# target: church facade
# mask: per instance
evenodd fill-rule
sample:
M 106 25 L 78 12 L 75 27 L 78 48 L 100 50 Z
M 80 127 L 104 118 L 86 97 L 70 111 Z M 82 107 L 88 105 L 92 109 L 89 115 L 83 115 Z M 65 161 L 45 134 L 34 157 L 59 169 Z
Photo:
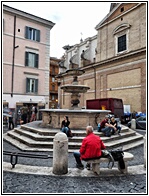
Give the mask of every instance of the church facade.
M 79 76 L 79 84 L 83 84 L 89 86 L 90 88 L 87 93 L 81 94 L 80 101 L 80 105 L 85 108 L 86 104 L 86 100 L 90 99 L 111 98 L 118 98 L 122 99 L 124 105 L 129 105 L 131 112 L 135 111 L 140 112 L 146 112 L 146 3 L 117 3 L 111 6 L 110 13 L 96 26 L 97 34 L 93 39 L 80 43 L 77 47 L 75 46 L 65 48 L 66 50 L 66 55 L 63 61 L 63 66 L 59 69 L 61 70 L 59 75 L 61 80 L 61 84 L 72 83 L 72 77 L 65 75 L 65 70 L 73 68 L 78 68 L 85 71 L 84 75 Z M 70 98 L 71 94 L 67 94 L 60 90 L 60 98 L 61 108 L 70 108 Z M 81 53 L 77 53 L 80 49 L 82 45 L 80 44 L 84 44 L 85 48 L 82 48 Z

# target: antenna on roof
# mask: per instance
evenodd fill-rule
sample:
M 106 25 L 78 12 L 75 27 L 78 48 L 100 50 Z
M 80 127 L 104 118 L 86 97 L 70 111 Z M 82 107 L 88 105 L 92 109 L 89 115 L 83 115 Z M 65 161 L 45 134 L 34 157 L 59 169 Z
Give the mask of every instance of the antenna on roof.
M 83 34 L 81 31 L 80 35 L 81 33 L 81 37 L 80 42 L 83 42 L 82 36 Z

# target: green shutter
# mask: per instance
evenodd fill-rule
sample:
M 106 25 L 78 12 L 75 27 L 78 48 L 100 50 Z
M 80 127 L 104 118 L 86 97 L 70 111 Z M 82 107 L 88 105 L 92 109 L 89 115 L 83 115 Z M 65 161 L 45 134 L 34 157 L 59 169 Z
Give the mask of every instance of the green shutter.
M 40 30 L 36 30 L 37 32 L 37 40 L 36 41 L 40 42 Z
M 29 52 L 25 52 L 25 66 L 28 66 L 28 64 Z
M 35 79 L 35 93 L 39 92 L 38 91 L 38 79 Z
M 25 38 L 28 39 L 28 33 L 29 27 L 26 26 L 25 29 Z
M 29 87 L 30 79 L 28 78 L 26 78 L 26 93 L 30 92 L 29 91 Z
M 39 55 L 37 54 L 35 54 L 35 67 L 38 68 Z

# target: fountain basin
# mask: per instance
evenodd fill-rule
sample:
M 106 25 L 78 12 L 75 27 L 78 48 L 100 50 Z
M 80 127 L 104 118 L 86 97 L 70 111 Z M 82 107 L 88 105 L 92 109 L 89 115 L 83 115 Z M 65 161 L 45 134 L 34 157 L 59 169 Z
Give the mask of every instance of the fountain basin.
M 83 93 L 88 92 L 86 91 L 90 89 L 91 88 L 85 85 L 75 85 L 69 84 L 67 85 L 60 86 L 62 87 L 60 88 L 64 90 L 64 92 L 73 93 Z
M 85 71 L 84 70 L 74 69 L 70 69 L 66 71 L 67 74 L 73 76 L 79 76 L 85 73 Z
M 87 128 L 85 127 L 89 125 L 93 126 L 94 129 L 97 129 L 97 123 L 101 122 L 101 120 L 103 120 L 105 116 L 106 115 L 112 111 L 108 110 L 95 110 L 83 109 L 79 110 L 59 109 L 40 109 L 40 110 L 42 113 L 42 126 L 45 127 L 49 126 L 51 128 L 56 128 L 60 129 L 61 127 L 61 123 L 64 118 L 64 116 L 68 116 L 70 121 L 70 129 L 81 129 L 85 130 Z

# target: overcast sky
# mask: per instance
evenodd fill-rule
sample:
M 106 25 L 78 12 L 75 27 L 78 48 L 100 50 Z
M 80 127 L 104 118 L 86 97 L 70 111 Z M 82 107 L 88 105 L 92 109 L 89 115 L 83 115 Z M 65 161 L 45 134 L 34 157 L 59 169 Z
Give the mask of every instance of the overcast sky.
M 50 56 L 59 58 L 63 55 L 65 51 L 62 47 L 69 44 L 70 45 L 74 45 L 80 43 L 80 41 L 81 37 L 83 40 L 89 37 L 91 37 L 97 34 L 97 32 L 95 29 L 96 25 L 109 13 L 110 7 L 111 2 L 20 2 L 16 2 L 10 1 L 12 2 L 3 1 L 3 4 L 7 5 L 11 7 L 15 8 L 40 17 L 51 21 L 55 24 L 51 31 L 50 41 L 51 43 L 50 52 Z

